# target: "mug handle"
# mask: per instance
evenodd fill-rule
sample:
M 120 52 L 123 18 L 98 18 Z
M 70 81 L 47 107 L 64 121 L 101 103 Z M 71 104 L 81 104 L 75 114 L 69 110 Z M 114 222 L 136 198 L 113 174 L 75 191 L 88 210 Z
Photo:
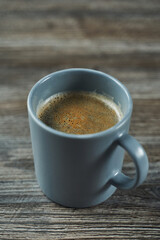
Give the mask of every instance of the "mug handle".
M 147 154 L 143 148 L 136 139 L 128 134 L 125 134 L 118 139 L 118 144 L 127 151 L 133 160 L 135 165 L 136 170 L 136 174 L 134 178 L 131 178 L 122 173 L 120 170 L 114 171 L 113 176 L 111 180 L 111 184 L 120 189 L 131 189 L 136 187 L 140 185 L 145 179 L 146 178 L 149 166 Z

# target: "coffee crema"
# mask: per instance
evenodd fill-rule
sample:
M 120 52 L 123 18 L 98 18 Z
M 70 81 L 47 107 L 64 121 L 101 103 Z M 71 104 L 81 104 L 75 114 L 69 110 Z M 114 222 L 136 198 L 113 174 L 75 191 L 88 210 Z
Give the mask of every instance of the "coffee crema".
M 120 121 L 122 119 L 123 115 L 118 105 L 108 97 L 104 95 L 93 92 L 71 91 L 73 92 L 67 92 L 59 93 L 55 94 L 49 98 L 39 105 L 37 113 L 38 118 L 44 123 L 48 126 L 56 130 L 67 133 L 72 134 L 90 134 L 100 132 L 110 128 Z

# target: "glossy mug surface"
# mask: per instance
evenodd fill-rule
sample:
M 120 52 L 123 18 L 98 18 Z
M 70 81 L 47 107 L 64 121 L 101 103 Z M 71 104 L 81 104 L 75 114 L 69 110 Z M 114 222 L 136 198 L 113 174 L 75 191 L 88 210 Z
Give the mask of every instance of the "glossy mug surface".
M 116 188 L 125 189 L 131 189 L 136 187 L 144 181 L 147 175 L 148 169 L 148 158 L 142 146 L 133 137 L 128 134 L 132 110 L 132 99 L 126 87 L 116 79 L 107 74 L 99 71 L 87 69 L 68 69 L 52 73 L 37 82 L 30 91 L 27 102 L 30 128 L 35 169 L 37 179 L 41 189 L 49 199 L 64 206 L 80 208 L 92 206 L 96 205 L 104 201 L 108 198 L 115 192 Z M 95 91 L 101 94 L 106 94 L 113 97 L 115 103 L 121 106 L 121 110 L 123 114 L 123 118 L 115 125 L 109 129 L 98 133 L 81 135 L 75 134 L 69 134 L 52 129 L 39 120 L 37 116 L 37 109 L 39 104 L 51 96 L 57 93 L 68 91 Z M 135 177 L 132 179 L 121 172 L 122 168 L 125 149 L 133 159 L 135 165 L 136 173 Z

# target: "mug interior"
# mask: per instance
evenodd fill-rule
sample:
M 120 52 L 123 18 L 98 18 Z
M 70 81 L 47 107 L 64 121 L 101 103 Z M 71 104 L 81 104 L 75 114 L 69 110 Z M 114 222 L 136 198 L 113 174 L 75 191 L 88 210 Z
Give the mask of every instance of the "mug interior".
M 28 97 L 28 108 L 37 119 L 37 108 L 39 104 L 54 94 L 61 92 L 72 91 L 89 91 L 110 96 L 117 105 L 119 105 L 123 114 L 123 118 L 120 122 L 125 118 L 131 114 L 132 110 L 132 100 L 130 95 L 127 89 L 121 82 L 114 78 L 109 75 L 99 71 L 87 69 L 66 69 L 68 70 L 63 70 L 56 72 L 50 74 L 38 81 L 32 88 Z

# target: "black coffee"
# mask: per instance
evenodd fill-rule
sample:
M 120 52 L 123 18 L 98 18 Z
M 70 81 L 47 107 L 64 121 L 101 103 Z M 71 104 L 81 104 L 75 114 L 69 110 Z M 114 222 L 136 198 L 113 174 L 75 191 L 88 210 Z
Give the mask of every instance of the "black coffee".
M 37 115 L 39 119 L 47 125 L 52 128 L 66 133 L 75 134 L 89 134 L 99 132 L 110 128 L 120 121 L 122 117 L 122 113 L 118 105 L 117 105 L 109 98 L 103 95 L 92 92 L 67 92 L 63 93 L 59 93 L 54 95 L 45 101 L 38 109 Z

